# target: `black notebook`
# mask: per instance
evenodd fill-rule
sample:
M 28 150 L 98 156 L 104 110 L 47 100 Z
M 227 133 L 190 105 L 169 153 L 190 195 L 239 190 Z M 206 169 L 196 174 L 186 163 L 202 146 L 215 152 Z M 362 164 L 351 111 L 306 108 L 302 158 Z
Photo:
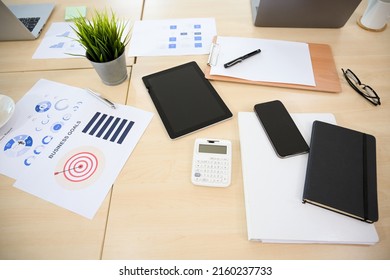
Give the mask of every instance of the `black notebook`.
M 318 121 L 313 123 L 309 156 L 303 195 L 303 202 L 307 202 L 331 210 L 371 223 L 378 220 L 377 184 L 376 169 L 376 139 L 371 135 L 334 125 Z
M 204 74 L 195 61 L 184 64 L 146 76 L 142 78 L 144 83 L 147 88 L 157 110 L 170 137 L 173 139 L 232 117 L 232 114 L 219 95 L 208 80 L 205 78 Z

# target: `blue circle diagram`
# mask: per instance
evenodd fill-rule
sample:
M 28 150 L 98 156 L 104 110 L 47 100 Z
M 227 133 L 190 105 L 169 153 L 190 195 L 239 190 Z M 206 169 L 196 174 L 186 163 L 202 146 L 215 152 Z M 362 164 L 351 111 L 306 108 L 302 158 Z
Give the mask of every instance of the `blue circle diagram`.
M 51 107 L 51 102 L 47 101 L 43 101 L 39 103 L 35 106 L 35 111 L 39 113 L 45 112 L 49 110 Z
M 63 123 L 61 122 L 57 122 L 53 124 L 51 128 L 51 131 L 55 133 L 59 131 L 63 127 Z
M 6 155 L 13 157 L 17 157 L 22 155 L 28 151 L 32 146 L 33 144 L 33 140 L 31 136 L 25 135 L 18 135 L 9 140 L 6 144 L 4 148 Z
M 54 138 L 52 136 L 48 135 L 49 136 L 45 136 L 42 140 L 42 143 L 45 145 L 49 144 L 52 140 Z

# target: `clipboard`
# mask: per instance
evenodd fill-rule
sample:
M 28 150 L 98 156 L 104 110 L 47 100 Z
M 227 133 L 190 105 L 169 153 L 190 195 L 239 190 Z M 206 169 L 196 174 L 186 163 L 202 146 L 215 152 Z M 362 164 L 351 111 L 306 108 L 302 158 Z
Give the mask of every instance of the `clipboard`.
M 332 51 L 330 46 L 326 44 L 308 43 L 312 64 L 316 86 L 312 86 L 296 84 L 254 81 L 231 77 L 210 74 L 211 66 L 207 65 L 205 72 L 205 77 L 210 80 L 233 82 L 269 86 L 317 91 L 320 91 L 333 93 L 337 93 L 341 92 L 341 86 L 336 67 Z M 210 52 L 209 61 L 213 59 L 213 46 L 215 46 L 216 36 Z

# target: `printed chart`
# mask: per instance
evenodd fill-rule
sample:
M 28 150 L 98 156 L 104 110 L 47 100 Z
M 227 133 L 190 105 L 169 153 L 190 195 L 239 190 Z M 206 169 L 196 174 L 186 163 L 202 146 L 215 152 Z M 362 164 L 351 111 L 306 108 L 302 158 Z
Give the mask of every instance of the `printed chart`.
M 33 144 L 33 140 L 31 136 L 22 134 L 24 135 L 18 135 L 9 140 L 6 144 L 4 148 L 4 151 L 8 157 L 18 157 L 26 153 L 31 148 Z
M 0 129 L 0 173 L 15 179 L 15 187 L 88 218 L 93 218 L 119 173 L 151 120 L 153 114 L 133 107 L 117 104 L 115 111 L 89 94 L 83 89 L 41 79 L 34 86 L 16 105 L 15 113 L 7 125 Z
M 91 119 L 82 131 L 83 132 L 101 139 L 106 140 L 120 144 L 122 144 L 126 137 L 130 131 L 134 124 L 134 121 L 130 121 L 126 119 L 121 119 L 123 118 L 113 116 L 109 116 L 100 112 L 96 112 L 96 113 Z
M 53 92 L 52 94 L 43 93 L 41 98 L 45 100 L 36 102 L 24 109 L 28 113 L 26 117 L 27 125 L 22 128 L 21 131 L 12 135 L 12 133 L 6 138 L 10 139 L 4 144 L 3 151 L 8 158 L 20 158 L 18 162 L 23 162 L 24 166 L 31 166 L 35 160 L 45 149 L 60 132 L 66 127 L 68 122 L 72 119 L 73 115 L 81 108 L 83 102 L 78 99 L 61 98 Z
M 174 55 L 209 54 L 211 43 L 216 34 L 216 28 L 215 19 L 211 18 L 192 18 L 190 19 L 178 19 L 156 20 L 148 20 L 136 21 L 133 28 L 132 37 L 129 46 L 129 56 L 157 56 L 166 55 L 170 56 Z
M 71 27 L 73 23 L 67 22 L 53 22 L 50 26 L 40 44 L 33 55 L 33 59 L 63 58 L 78 58 L 85 54 L 85 49 L 74 39 L 77 37 L 76 34 Z

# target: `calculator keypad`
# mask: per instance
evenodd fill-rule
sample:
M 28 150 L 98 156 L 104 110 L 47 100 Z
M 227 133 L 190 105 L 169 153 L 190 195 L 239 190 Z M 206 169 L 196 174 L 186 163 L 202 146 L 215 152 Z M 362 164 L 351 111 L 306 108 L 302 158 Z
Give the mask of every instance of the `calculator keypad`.
M 230 176 L 231 170 L 229 160 L 225 158 L 212 157 L 205 159 L 198 159 L 194 161 L 193 172 L 192 180 L 194 184 L 200 185 L 211 186 L 228 186 L 230 183 Z

